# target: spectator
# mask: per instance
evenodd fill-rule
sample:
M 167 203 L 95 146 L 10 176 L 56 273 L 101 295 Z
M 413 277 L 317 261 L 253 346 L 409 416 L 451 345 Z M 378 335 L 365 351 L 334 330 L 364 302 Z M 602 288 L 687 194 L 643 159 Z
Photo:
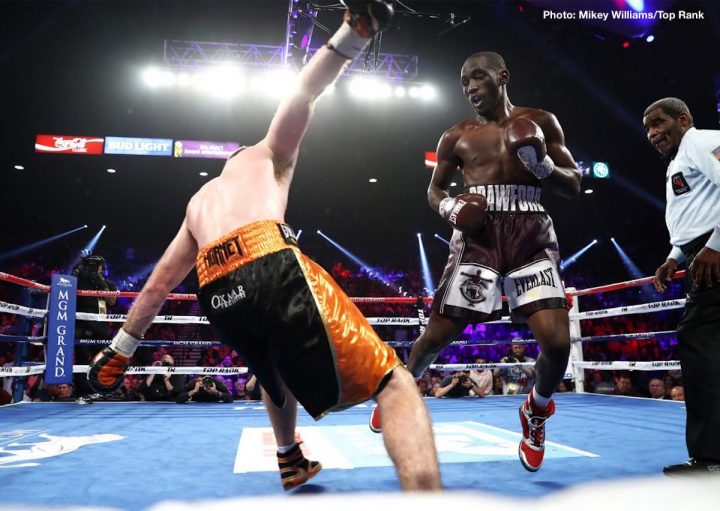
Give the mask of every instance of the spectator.
M 446 397 L 451 398 L 472 396 L 481 397 L 485 396 L 483 389 L 479 388 L 474 380 L 469 377 L 468 371 L 458 371 L 453 374 L 443 379 L 435 393 L 435 397 Z
M 104 278 L 104 272 L 106 268 L 106 263 L 104 258 L 98 255 L 81 257 L 72 270 L 72 275 L 76 277 L 78 290 L 108 291 L 116 291 L 117 287 L 113 282 Z M 75 339 L 109 339 L 111 334 L 108 322 L 77 320 L 75 324 Z M 108 314 L 108 308 L 116 303 L 117 297 L 85 297 L 77 296 L 76 311 L 98 314 Z M 95 351 L 94 347 L 87 345 L 76 344 L 74 348 L 76 364 L 85 365 L 89 363 Z M 78 374 L 74 377 L 77 388 L 78 395 L 85 396 L 92 393 L 92 389 L 88 386 L 86 374 Z
M 256 376 L 254 375 L 250 376 L 245 385 L 245 392 L 248 400 L 258 401 L 261 400 L 262 395 L 261 392 L 261 386 L 258 384 Z
M 184 392 L 179 393 L 176 398 L 176 402 L 180 404 L 190 401 L 201 402 L 218 402 L 231 403 L 233 399 L 226 386 L 221 379 L 208 375 L 198 375 L 189 381 Z
M 54 386 L 54 392 L 51 393 L 51 401 L 74 401 L 75 397 L 74 390 L 72 384 L 61 383 Z
M 656 378 L 652 378 L 648 383 L 648 390 L 651 398 L 656 399 L 665 399 L 665 385 L 662 379 Z
M 494 370 L 494 376 L 502 376 L 503 384 L 503 394 L 507 395 L 522 394 L 526 394 L 533 388 L 535 373 L 533 367 L 519 366 L 505 368 L 498 368 Z M 514 339 L 508 355 L 500 360 L 501 363 L 512 363 L 535 362 L 534 358 L 525 356 L 526 345 L 518 342 Z
M 149 374 L 146 378 L 140 388 L 140 392 L 146 401 L 174 401 L 179 393 L 184 389 L 184 379 L 182 375 L 176 374 Z M 174 360 L 171 355 L 166 354 L 162 356 L 160 361 L 153 364 L 155 366 L 175 367 Z
M 673 400 L 680 401 L 684 401 L 685 399 L 684 387 L 679 385 L 674 387 L 673 387 L 671 391 L 671 399 Z
M 476 384 L 478 388 L 482 391 L 482 397 L 493 393 L 493 372 L 487 369 L 475 369 L 470 371 L 469 376 Z M 486 360 L 481 357 L 477 357 L 474 362 L 476 364 L 485 364 Z M 471 394 L 475 394 L 475 391 L 471 389 Z
M 639 395 L 636 389 L 635 389 L 629 372 L 625 371 L 621 371 L 615 377 L 615 395 L 638 397 Z

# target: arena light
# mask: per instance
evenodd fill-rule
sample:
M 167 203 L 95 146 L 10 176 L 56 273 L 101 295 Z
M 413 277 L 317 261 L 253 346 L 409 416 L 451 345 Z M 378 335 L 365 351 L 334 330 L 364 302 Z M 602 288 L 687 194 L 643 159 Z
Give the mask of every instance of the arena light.
M 198 90 L 209 94 L 213 97 L 227 99 L 234 97 L 244 91 L 245 87 L 245 77 L 241 69 L 237 66 L 229 64 L 225 64 L 196 73 L 192 78 L 192 85 Z
M 200 171 L 199 174 L 200 176 L 204 177 L 208 176 L 208 173 L 205 171 Z
M 405 97 L 407 94 L 405 87 L 400 86 L 396 86 L 394 90 L 394 93 L 396 97 L 401 98 Z
M 592 163 L 592 176 L 595 178 L 606 179 L 610 177 L 610 165 L 606 162 L 600 161 L 596 161 Z
M 378 270 L 372 267 L 341 245 L 319 230 L 316 232 L 325 239 L 332 245 L 359 266 L 371 277 L 377 277 L 382 282 L 386 284 L 391 284 Z
M 428 101 L 434 100 L 437 95 L 437 90 L 432 86 L 427 84 L 420 87 L 419 93 L 419 97 L 423 100 Z
M 642 272 L 636 264 L 613 237 L 610 240 L 621 259 L 624 265 L 630 274 L 634 279 L 638 279 L 644 276 Z
M 107 225 L 102 225 L 102 226 L 92 239 L 89 241 L 81 251 L 80 255 L 83 256 L 88 255 L 92 255 L 95 248 Z
M 176 81 L 176 77 L 173 72 L 153 67 L 150 67 L 143 71 L 142 75 L 142 79 L 145 84 L 151 88 L 168 87 L 174 85 Z
M 431 272 L 424 247 L 421 233 L 417 233 L 418 245 L 421 269 L 423 278 L 423 282 L 426 289 L 428 289 L 431 294 L 435 289 L 435 285 L 433 281 Z
M 113 174 L 117 172 L 116 169 L 110 168 L 109 168 L 105 171 L 108 173 Z
M 369 181 L 369 183 L 376 183 L 379 181 L 375 178 L 370 178 Z
M 385 99 L 391 97 L 393 90 L 390 85 L 375 78 L 360 76 L 356 76 L 349 82 L 348 89 L 349 93 L 354 97 L 361 99 Z
M 24 170 L 25 167 L 21 165 L 14 165 L 14 168 L 17 170 Z
M 451 244 L 450 243 L 450 241 L 440 236 L 439 234 L 435 233 L 434 236 L 436 238 L 443 242 L 447 245 Z
M 192 76 L 187 73 L 183 72 L 182 72 L 177 75 L 176 80 L 177 85 L 181 87 L 187 87 L 191 85 L 192 85 Z
M 645 277 L 644 273 L 642 271 L 632 259 L 625 251 L 613 236 L 610 240 L 629 274 L 634 279 L 639 279 Z M 641 296 L 647 300 L 654 300 L 661 299 L 660 294 L 653 290 L 643 286 L 639 290 Z
M 655 37 L 652 33 L 645 38 L 646 42 L 650 43 L 654 42 L 655 38 Z
M 587 189 L 583 192 L 586 194 L 591 194 L 595 191 L 592 189 Z
M 67 236 L 79 231 L 87 228 L 87 224 L 52 236 L 23 246 L 4 253 L 0 254 L 0 261 L 4 261 L 29 252 L 39 247 L 43 246 L 56 240 Z
M 301 228 L 296 234 L 296 240 L 298 240 L 298 242 L 303 231 Z
M 560 266 L 560 270 L 564 270 L 573 264 L 592 247 L 597 244 L 597 240 L 595 238 L 594 240 L 573 254 L 569 257 L 561 261 Z
M 643 12 L 644 10 L 644 0 L 626 0 L 627 5 L 632 9 L 637 12 Z
M 281 68 L 267 71 L 253 77 L 251 81 L 252 82 L 251 89 L 255 92 L 273 99 L 279 99 L 287 95 L 289 91 L 293 90 L 298 77 L 297 72 L 289 68 Z
M 156 265 L 158 261 L 155 261 L 144 266 L 133 274 L 127 276 L 122 283 L 126 288 L 131 289 L 137 286 L 142 283 L 142 280 L 148 277 Z

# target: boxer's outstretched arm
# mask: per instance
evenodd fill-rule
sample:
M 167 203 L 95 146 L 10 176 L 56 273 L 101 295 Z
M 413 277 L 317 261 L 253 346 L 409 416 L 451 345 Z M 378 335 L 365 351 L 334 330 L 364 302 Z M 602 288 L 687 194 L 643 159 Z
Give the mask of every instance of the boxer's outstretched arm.
M 438 144 L 437 151 L 437 163 L 434 169 L 427 192 L 427 197 L 429 205 L 434 211 L 438 211 L 440 202 L 449 195 L 448 191 L 450 187 L 456 169 L 461 163 L 455 154 L 454 149 L 457 139 L 457 135 L 452 128 L 443 134 Z
M 572 155 L 565 145 L 564 133 L 556 117 L 549 112 L 537 121 L 545 136 L 547 153 L 554 162 L 553 172 L 543 181 L 543 185 L 548 184 L 553 191 L 566 198 L 571 198 L 580 193 L 582 176 Z
M 140 338 L 151 324 L 162 306 L 167 295 L 170 291 L 180 284 L 194 266 L 198 250 L 197 244 L 187 227 L 184 221 L 175 237 L 168 247 L 153 271 L 133 305 L 123 328 L 128 333 L 136 337 Z
M 279 106 L 266 136 L 261 143 L 267 145 L 272 153 L 277 175 L 294 167 L 301 141 L 310 122 L 315 101 L 338 76 L 348 60 L 337 53 L 323 46 L 316 53 L 300 72 L 293 90 L 288 90 L 288 94 Z

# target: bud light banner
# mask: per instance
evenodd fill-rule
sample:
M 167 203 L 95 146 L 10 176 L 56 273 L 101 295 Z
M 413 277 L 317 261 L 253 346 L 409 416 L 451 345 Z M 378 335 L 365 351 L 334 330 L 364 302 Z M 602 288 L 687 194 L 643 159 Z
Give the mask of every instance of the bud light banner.
M 172 139 L 143 138 L 113 137 L 108 137 L 105 137 L 105 154 L 143 155 L 156 156 L 172 156 Z
M 80 154 L 87 154 L 98 155 L 103 154 L 103 137 L 74 136 L 68 135 L 50 135 L 40 134 L 36 136 L 35 148 L 36 152 L 41 153 Z
M 180 158 L 209 158 L 226 159 L 235 151 L 240 148 L 240 144 L 233 142 L 194 141 L 192 140 L 176 140 L 174 146 L 174 156 Z
M 73 371 L 74 340 L 77 280 L 74 276 L 54 274 L 52 278 L 48 314 L 48 339 L 47 343 L 45 380 L 47 384 L 72 383 Z

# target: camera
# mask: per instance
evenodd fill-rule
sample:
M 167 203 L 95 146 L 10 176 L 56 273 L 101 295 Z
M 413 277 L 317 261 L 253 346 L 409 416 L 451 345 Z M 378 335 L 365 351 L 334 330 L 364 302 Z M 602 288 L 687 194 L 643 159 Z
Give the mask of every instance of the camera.
M 212 377 L 208 376 L 204 376 L 202 379 L 202 386 L 206 389 L 211 389 L 214 383 L 214 379 Z
M 469 380 L 468 376 L 464 374 L 460 374 L 459 377 L 459 382 L 462 384 L 464 384 Z

